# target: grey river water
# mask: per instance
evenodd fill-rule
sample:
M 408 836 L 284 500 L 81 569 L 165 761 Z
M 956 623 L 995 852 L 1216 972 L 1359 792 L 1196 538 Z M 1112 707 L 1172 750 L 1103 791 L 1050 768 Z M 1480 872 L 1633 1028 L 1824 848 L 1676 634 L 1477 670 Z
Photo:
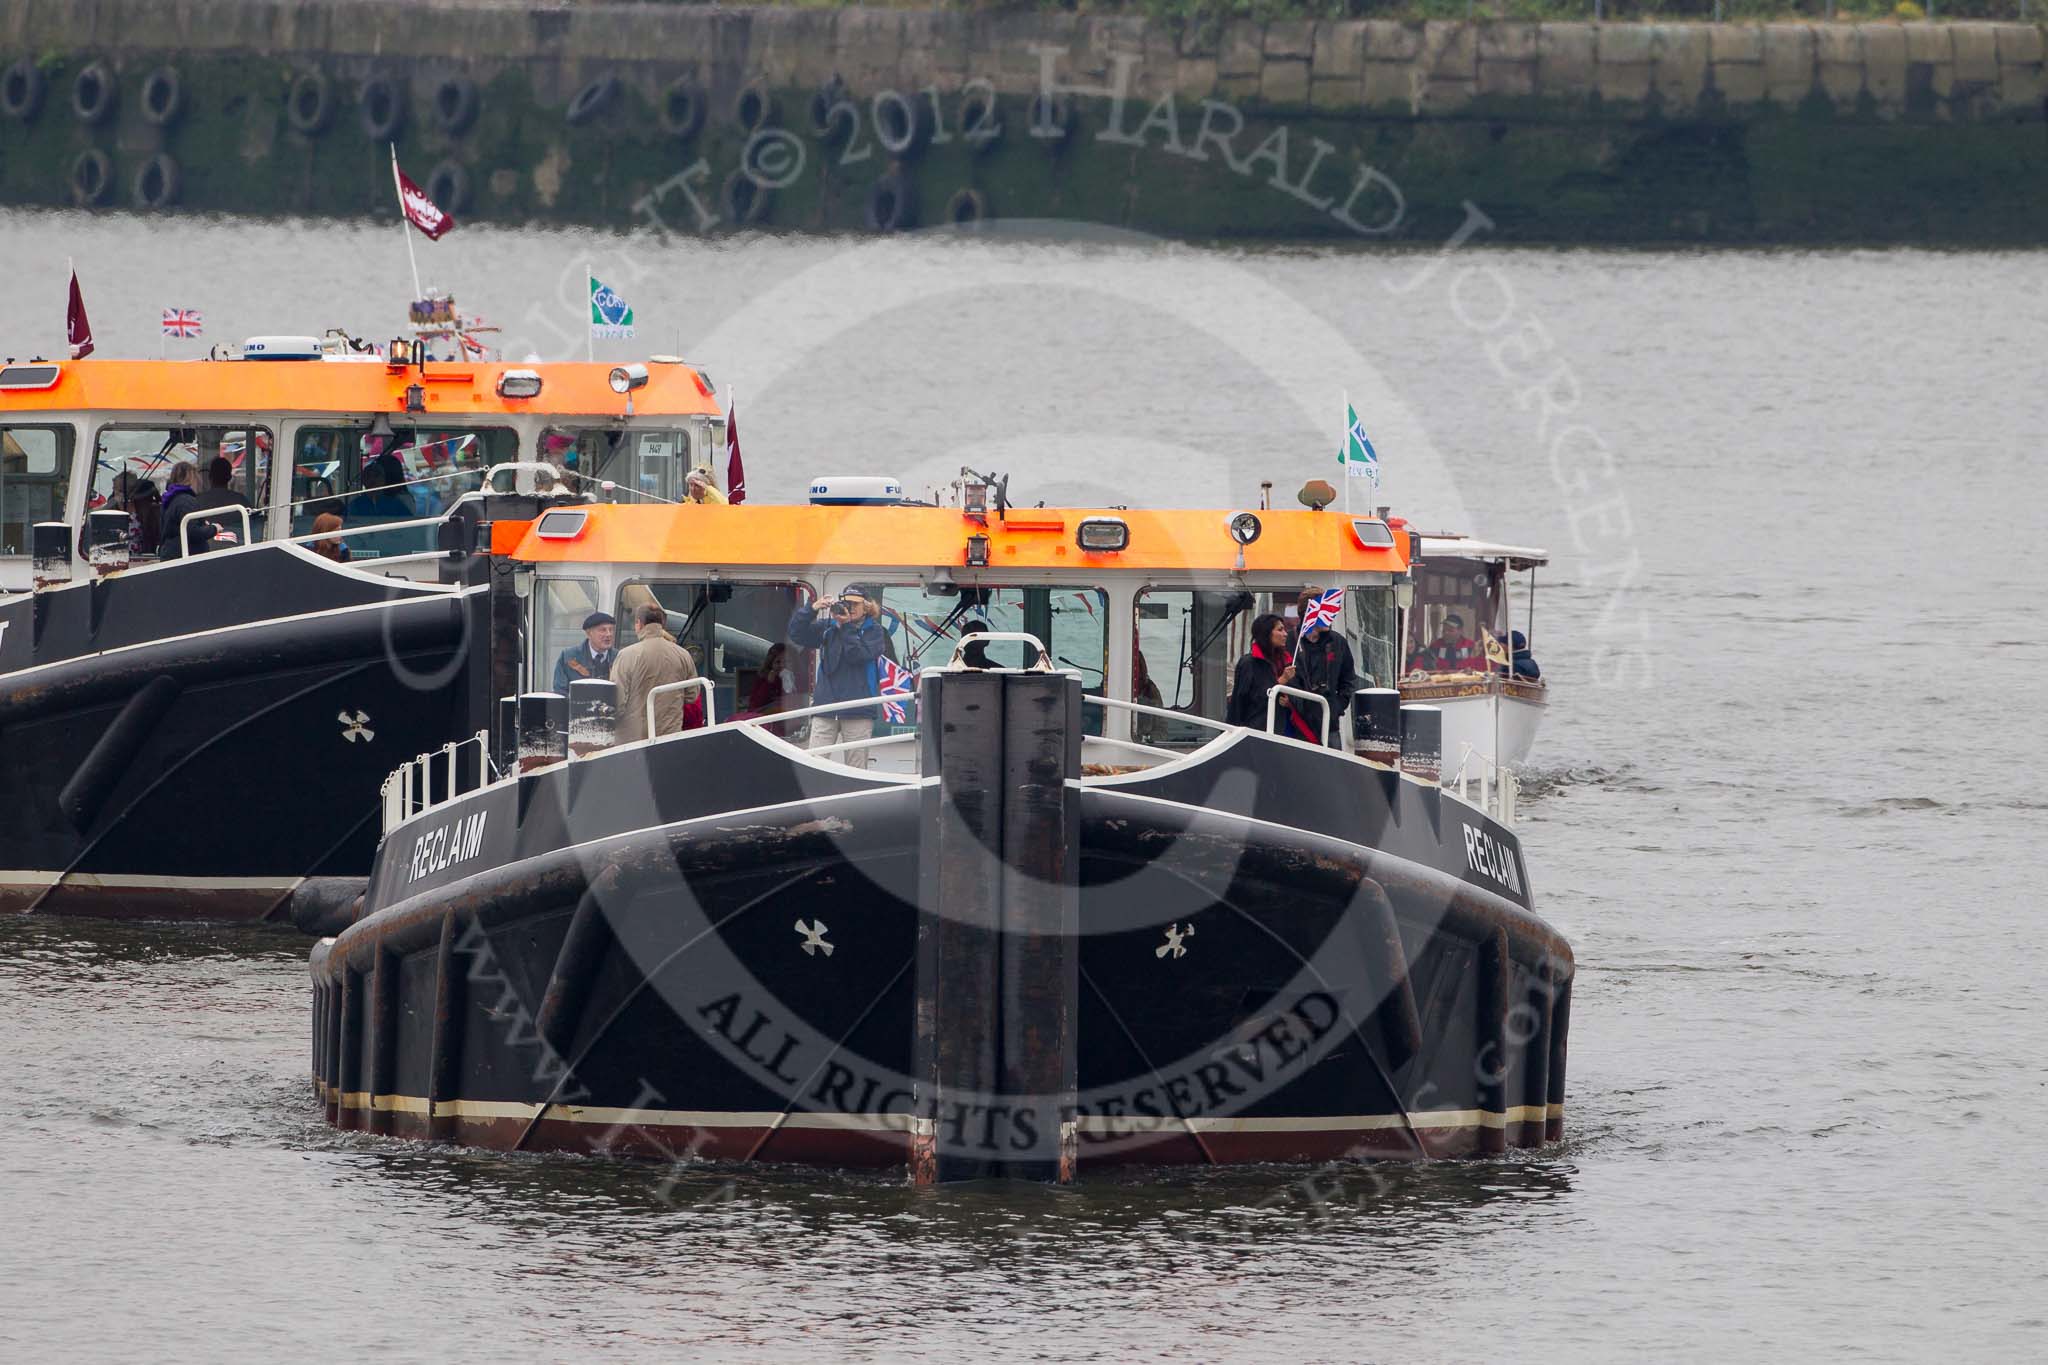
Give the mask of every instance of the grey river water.
M 683 1169 L 437 1149 L 326 1131 L 307 1085 L 305 945 L 277 934 L 49 920 L 0 923 L 0 1357 L 313 1358 L 979 1357 L 1358 1360 L 2037 1357 L 2048 1342 L 2041 1009 L 2048 629 L 2043 593 L 2048 255 L 1223 252 L 1113 240 L 692 243 L 468 228 L 421 252 L 423 270 L 506 328 L 512 352 L 580 353 L 575 298 L 586 263 L 636 305 L 644 337 L 601 344 L 600 359 L 679 349 L 735 387 L 755 498 L 792 498 L 815 472 L 896 472 L 915 488 L 975 463 L 1009 469 L 1024 499 L 1239 506 L 1330 476 L 1346 390 L 1376 433 L 1391 501 L 1419 521 L 1552 548 L 1538 596 L 1534 649 L 1555 689 L 1522 829 L 1539 904 L 1578 955 L 1565 1144 L 1509 1159 L 1427 1167 L 1196 1170 L 1086 1179 L 1078 1188 L 914 1191 L 893 1180 L 773 1169 Z M 12 354 L 61 344 L 64 257 L 75 256 L 105 354 L 155 355 L 162 306 L 204 309 L 209 336 L 392 327 L 410 290 L 397 228 L 0 215 L 0 309 Z M 184 816 L 196 841 L 237 837 L 234 793 Z

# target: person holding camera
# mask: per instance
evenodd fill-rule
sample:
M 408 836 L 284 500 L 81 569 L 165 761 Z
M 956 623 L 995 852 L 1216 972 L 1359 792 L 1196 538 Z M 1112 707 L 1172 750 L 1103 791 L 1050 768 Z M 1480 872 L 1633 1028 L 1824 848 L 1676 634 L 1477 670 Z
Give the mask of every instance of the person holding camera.
M 812 704 L 819 705 L 878 696 L 878 661 L 884 650 L 885 634 L 876 613 L 869 611 L 870 595 L 855 585 L 839 596 L 796 608 L 786 632 L 792 645 L 819 651 Z M 850 710 L 811 717 L 808 748 L 816 749 L 872 737 L 875 717 L 869 710 Z M 851 767 L 866 768 L 867 750 L 854 747 L 840 756 Z

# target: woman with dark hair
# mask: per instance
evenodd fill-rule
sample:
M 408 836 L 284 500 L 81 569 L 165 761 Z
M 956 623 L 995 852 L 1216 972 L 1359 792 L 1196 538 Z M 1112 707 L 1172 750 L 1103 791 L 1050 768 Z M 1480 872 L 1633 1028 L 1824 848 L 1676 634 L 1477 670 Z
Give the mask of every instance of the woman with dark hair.
M 1258 616 L 1252 623 L 1250 651 L 1236 664 L 1231 693 L 1225 717 L 1227 723 L 1260 729 L 1266 729 L 1268 696 L 1275 685 L 1292 685 L 1296 671 L 1289 660 L 1287 624 L 1282 617 L 1269 613 Z
M 159 550 L 162 519 L 162 507 L 158 491 L 153 482 L 143 479 L 133 485 L 126 506 L 130 515 L 129 540 L 131 556 L 156 556 Z

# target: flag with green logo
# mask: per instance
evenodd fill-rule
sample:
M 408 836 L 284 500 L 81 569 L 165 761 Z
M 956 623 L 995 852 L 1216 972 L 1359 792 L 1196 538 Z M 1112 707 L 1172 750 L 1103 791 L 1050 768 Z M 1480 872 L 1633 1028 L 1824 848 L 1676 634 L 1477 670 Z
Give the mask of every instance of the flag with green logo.
M 1376 488 L 1378 481 L 1378 456 L 1367 435 L 1356 409 L 1346 401 L 1346 438 L 1339 459 L 1349 476 L 1370 478 Z
M 591 336 L 605 338 L 631 338 L 634 334 L 634 315 L 632 307 L 615 291 L 592 275 L 588 277 L 589 289 Z

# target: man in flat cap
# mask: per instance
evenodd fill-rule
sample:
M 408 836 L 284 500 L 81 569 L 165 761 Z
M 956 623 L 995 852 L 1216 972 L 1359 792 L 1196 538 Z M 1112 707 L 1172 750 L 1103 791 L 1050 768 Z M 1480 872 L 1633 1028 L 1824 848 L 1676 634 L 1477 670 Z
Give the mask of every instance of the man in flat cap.
M 616 655 L 614 650 L 615 620 L 611 615 L 600 611 L 591 613 L 582 623 L 585 641 L 563 652 L 559 657 L 554 673 L 554 691 L 567 696 L 571 682 L 580 679 L 608 679 Z

